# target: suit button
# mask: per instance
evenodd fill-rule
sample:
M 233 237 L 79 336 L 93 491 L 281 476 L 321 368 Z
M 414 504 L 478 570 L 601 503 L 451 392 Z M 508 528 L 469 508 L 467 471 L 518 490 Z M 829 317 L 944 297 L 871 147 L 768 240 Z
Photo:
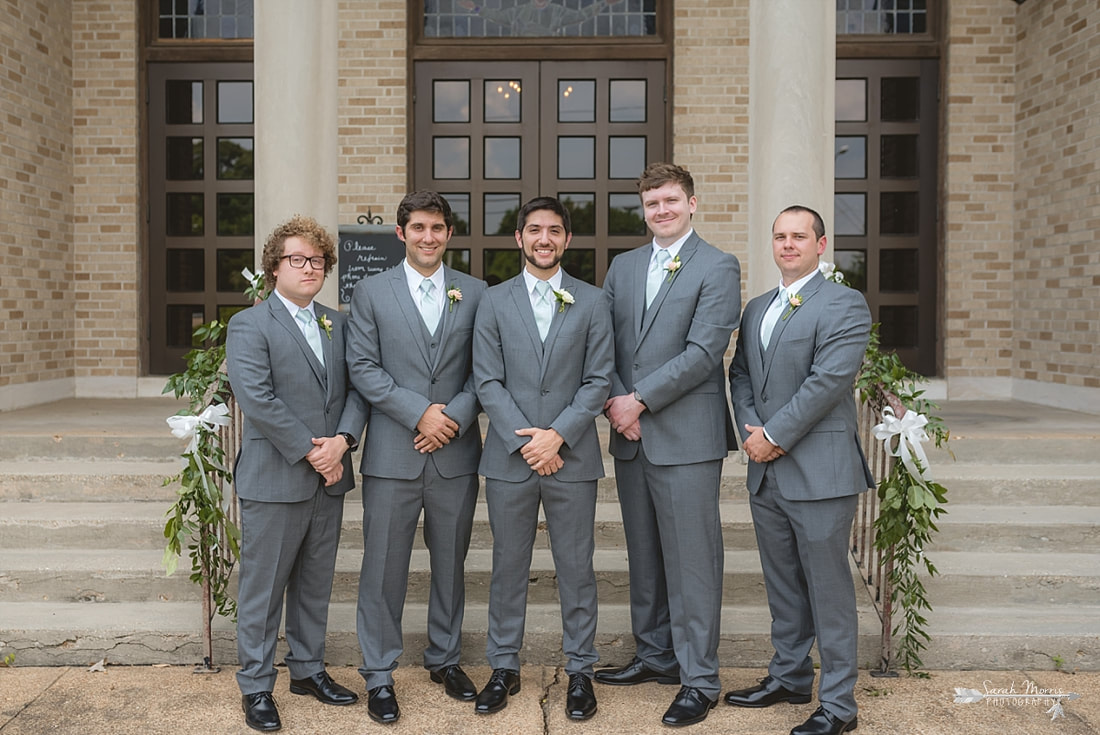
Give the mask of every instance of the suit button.
M 640 365 L 636 363 L 633 366 L 633 370 L 637 371 L 638 370 L 640 369 Z
M 437 346 L 435 342 L 431 343 L 430 347 L 434 349 Z
M 551 392 L 547 389 L 543 389 L 541 392 L 542 395 L 547 395 Z
M 434 377 L 431 380 L 431 384 L 435 385 L 438 381 L 438 379 Z

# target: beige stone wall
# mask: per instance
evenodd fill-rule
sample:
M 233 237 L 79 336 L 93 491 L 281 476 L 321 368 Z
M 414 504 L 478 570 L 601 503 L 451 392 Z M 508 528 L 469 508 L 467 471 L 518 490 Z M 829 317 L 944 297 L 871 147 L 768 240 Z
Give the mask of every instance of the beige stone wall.
M 339 218 L 341 224 L 354 224 L 359 214 L 382 215 L 386 222 L 393 222 L 397 206 L 406 191 L 408 178 L 407 157 L 407 60 L 406 3 L 402 0 L 379 0 L 367 3 L 355 0 L 339 3 Z
M 1003 236 L 1014 236 L 1015 274 L 1014 326 L 1012 347 L 1014 378 L 1085 388 L 1100 388 L 1100 248 L 1097 244 L 1100 220 L 1100 6 L 1093 0 L 1074 0 L 1054 3 L 1030 2 L 1022 5 L 1017 16 L 1015 182 L 1015 229 Z
M 940 71 L 946 75 L 945 111 L 946 129 L 943 139 L 945 194 L 941 211 L 945 226 L 942 268 L 946 271 L 943 293 L 944 372 L 947 379 L 979 377 L 992 388 L 991 379 L 998 379 L 1002 391 L 1006 391 L 1013 371 L 1012 349 L 1013 331 L 1013 170 L 1016 64 L 1014 6 L 997 0 L 974 0 L 948 3 L 947 52 Z
M 0 410 L 24 404 L 19 398 L 33 382 L 70 386 L 73 373 L 74 299 L 72 190 L 73 154 L 71 89 L 73 82 L 73 58 L 69 0 L 5 3 L 0 8 L 0 229 L 0 261 L 4 262 L 0 288 Z
M 131 0 L 80 0 L 72 6 L 73 75 L 73 244 L 75 284 L 75 336 L 73 342 L 73 366 L 80 395 L 82 380 L 110 378 L 117 389 L 109 388 L 102 379 L 94 392 L 133 394 L 134 382 L 139 374 L 139 349 L 145 304 L 140 297 L 145 279 L 139 237 L 139 186 L 144 174 L 139 168 L 138 47 L 136 4 Z
M 738 256 L 744 268 L 747 261 L 749 132 L 749 5 L 748 1 L 724 4 L 698 0 L 678 0 L 675 4 L 675 39 L 673 69 L 673 160 L 693 172 L 699 205 L 694 221 L 699 233 L 713 245 Z

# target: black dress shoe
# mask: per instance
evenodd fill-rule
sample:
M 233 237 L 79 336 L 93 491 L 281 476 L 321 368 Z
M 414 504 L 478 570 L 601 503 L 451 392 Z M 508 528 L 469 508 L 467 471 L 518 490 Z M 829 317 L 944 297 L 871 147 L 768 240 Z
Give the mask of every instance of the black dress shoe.
M 443 684 L 446 694 L 458 700 L 469 701 L 475 699 L 478 693 L 476 687 L 459 665 L 450 665 L 430 672 L 431 681 Z
M 680 684 L 679 671 L 662 672 L 652 669 L 636 656 L 630 663 L 623 667 L 601 669 L 595 673 L 595 680 L 603 684 L 614 685 L 632 685 L 647 682 L 656 682 L 662 684 Z
M 385 685 L 369 690 L 368 695 L 368 714 L 371 719 L 381 724 L 393 724 L 400 718 L 400 711 L 393 686 Z
M 810 702 L 813 697 L 809 694 L 800 694 L 787 689 L 770 676 L 761 679 L 758 685 L 744 689 L 730 691 L 725 696 L 725 702 L 730 705 L 743 707 L 756 708 L 768 707 L 781 702 L 788 702 L 792 704 L 804 704 Z
M 242 706 L 245 716 L 246 724 L 253 729 L 266 732 L 276 731 L 281 728 L 281 722 L 275 701 L 271 692 L 259 692 L 242 696 Z
M 592 717 L 597 711 L 597 704 L 592 684 L 592 679 L 587 674 L 569 674 L 569 683 L 565 707 L 567 716 L 574 720 L 586 720 Z
M 519 672 L 511 669 L 494 669 L 487 684 L 477 696 L 475 704 L 475 712 L 479 714 L 491 714 L 504 708 L 507 704 L 508 696 L 518 694 L 521 687 Z
M 674 727 L 690 725 L 703 721 L 711 709 L 716 706 L 717 701 L 709 699 L 702 691 L 695 687 L 683 686 L 674 700 L 662 718 L 663 724 Z
M 857 718 L 853 717 L 850 721 L 846 722 L 833 715 L 820 706 L 803 724 L 791 730 L 790 735 L 839 735 L 856 729 L 858 725 Z
M 291 693 L 300 695 L 311 694 L 323 703 L 340 706 L 349 705 L 358 701 L 358 695 L 334 681 L 327 671 L 322 671 L 306 679 L 291 679 L 289 687 Z

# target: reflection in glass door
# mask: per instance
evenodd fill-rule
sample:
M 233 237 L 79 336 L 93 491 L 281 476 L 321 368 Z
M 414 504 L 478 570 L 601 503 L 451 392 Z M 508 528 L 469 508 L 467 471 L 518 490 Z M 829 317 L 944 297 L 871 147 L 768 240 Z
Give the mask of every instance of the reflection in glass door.
M 906 366 L 924 375 L 936 375 L 937 283 L 938 251 L 936 193 L 937 61 L 879 61 L 838 61 L 836 86 L 835 189 L 832 239 L 837 265 L 853 285 L 865 293 L 874 321 L 880 323 L 881 347 L 896 351 Z
M 241 268 L 253 266 L 254 173 L 253 168 L 253 88 L 251 64 L 149 64 L 149 73 L 149 307 L 150 371 L 154 374 L 174 373 L 184 368 L 183 357 L 193 346 L 193 328 L 216 318 L 224 321 L 247 304 Z
M 520 269 L 520 256 L 514 240 L 515 216 L 522 203 L 539 194 L 559 197 L 570 209 L 574 238 L 562 264 L 572 275 L 592 283 L 601 283 L 611 256 L 640 244 L 646 234 L 635 183 L 647 162 L 665 157 L 664 61 L 605 62 L 547 62 L 421 62 L 416 65 L 415 187 L 433 189 L 446 196 L 456 215 L 456 232 L 448 253 L 448 264 L 494 283 L 514 276 Z

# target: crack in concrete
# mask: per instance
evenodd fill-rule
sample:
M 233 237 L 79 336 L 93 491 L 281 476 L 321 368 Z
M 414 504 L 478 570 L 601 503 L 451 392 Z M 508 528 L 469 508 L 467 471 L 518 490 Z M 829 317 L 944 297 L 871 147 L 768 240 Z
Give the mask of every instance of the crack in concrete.
M 0 722 L 0 732 L 2 732 L 24 712 L 34 704 L 65 676 L 73 669 L 66 668 L 61 671 L 56 678 L 43 688 L 41 692 L 22 706 L 9 718 L 3 722 Z
M 552 689 L 556 687 L 560 679 L 562 667 L 554 667 L 554 675 L 552 679 L 543 689 L 542 695 L 540 699 L 540 706 L 542 711 L 543 725 L 543 735 L 549 735 L 550 729 L 549 696 Z

